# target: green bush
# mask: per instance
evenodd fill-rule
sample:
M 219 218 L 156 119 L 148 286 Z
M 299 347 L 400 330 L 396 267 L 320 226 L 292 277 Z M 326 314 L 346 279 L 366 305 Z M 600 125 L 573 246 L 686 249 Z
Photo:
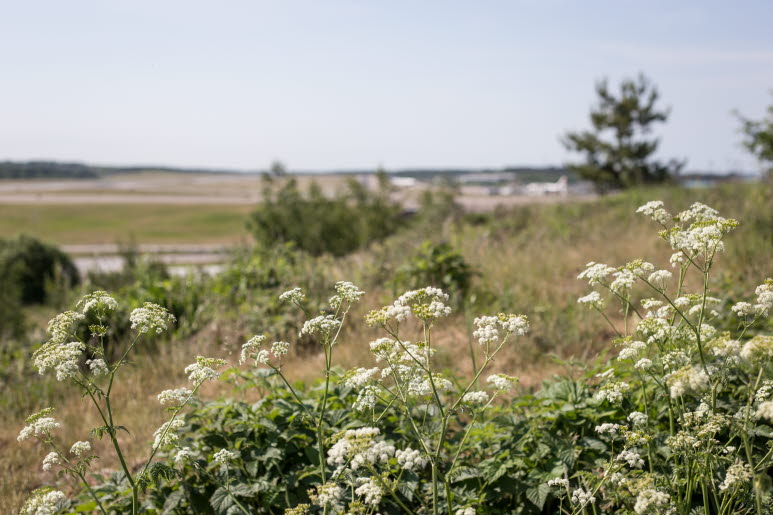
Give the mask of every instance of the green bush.
M 48 301 L 48 293 L 52 283 L 57 283 L 70 288 L 79 282 L 79 275 L 75 266 L 69 257 L 55 247 L 46 244 L 29 236 L 21 235 L 17 238 L 12 240 L 0 240 L 0 275 L 6 284 L 13 288 L 18 288 L 20 301 L 24 304 L 42 304 Z
M 305 195 L 300 191 L 296 179 L 290 178 L 279 189 L 270 186 L 265 189 L 263 201 L 252 214 L 248 222 L 248 228 L 261 246 L 270 247 L 280 243 L 293 243 L 296 248 L 314 255 L 329 254 L 341 256 L 380 240 L 391 234 L 399 227 L 401 207 L 390 200 L 388 185 L 384 177 L 380 191 L 371 193 L 354 180 L 347 181 L 347 190 L 335 197 L 327 197 L 316 183 L 312 182 Z
M 417 289 L 424 285 L 433 285 L 443 289 L 462 302 L 467 297 L 474 277 L 477 273 L 465 260 L 462 255 L 446 242 L 441 242 L 436 244 L 431 241 L 425 241 L 418 252 L 405 264 L 397 270 L 395 280 L 396 287 L 402 289 Z

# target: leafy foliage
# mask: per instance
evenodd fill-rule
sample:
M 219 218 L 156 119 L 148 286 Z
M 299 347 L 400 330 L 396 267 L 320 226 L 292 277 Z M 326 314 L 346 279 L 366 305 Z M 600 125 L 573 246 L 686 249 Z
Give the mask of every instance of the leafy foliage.
M 418 252 L 404 265 L 397 270 L 394 284 L 403 289 L 417 289 L 424 285 L 434 285 L 450 292 L 461 301 L 466 298 L 476 271 L 465 261 L 464 257 L 447 242 L 434 243 L 428 240 L 423 243 Z
M 266 247 L 291 242 L 299 249 L 314 255 L 327 253 L 337 256 L 345 255 L 393 233 L 399 226 L 401 207 L 390 200 L 387 178 L 384 174 L 380 178 L 381 188 L 373 194 L 353 179 L 347 182 L 347 190 L 330 199 L 316 182 L 312 182 L 306 194 L 301 193 L 294 177 L 285 181 L 276 189 L 272 179 L 264 190 L 264 201 L 251 215 L 248 226 L 258 243 Z
M 21 235 L 13 240 L 0 240 L 0 276 L 10 288 L 19 288 L 20 300 L 23 304 L 41 304 L 47 301 L 48 295 L 52 282 L 57 281 L 69 287 L 79 283 L 79 274 L 70 258 L 58 249 L 29 236 Z

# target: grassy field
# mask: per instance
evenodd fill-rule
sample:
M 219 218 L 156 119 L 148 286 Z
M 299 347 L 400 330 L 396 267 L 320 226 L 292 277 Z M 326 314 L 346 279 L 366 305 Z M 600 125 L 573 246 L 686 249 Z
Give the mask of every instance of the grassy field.
M 244 225 L 247 215 L 254 206 L 237 204 L 221 205 L 210 205 L 152 204 L 132 203 L 107 205 L 101 204 L 36 204 L 0 205 L 0 238 L 6 238 L 25 233 L 55 244 L 81 244 L 114 243 L 131 239 L 143 243 L 237 243 L 249 239 Z
M 339 259 L 319 258 L 307 274 L 330 281 L 351 280 L 368 292 L 352 317 L 353 327 L 344 334 L 335 360 L 341 367 L 368 366 L 372 359 L 367 344 L 375 335 L 361 320 L 365 312 L 390 302 L 396 292 L 392 282 L 395 272 L 425 239 L 450 242 L 478 273 L 474 289 L 477 299 L 450 318 L 436 338 L 443 348 L 444 366 L 463 376 L 471 370 L 467 352 L 473 318 L 485 312 L 514 312 L 529 315 L 532 332 L 497 358 L 494 370 L 520 376 L 524 389 L 534 388 L 545 378 L 564 369 L 550 358 L 551 354 L 588 361 L 607 354 L 614 334 L 599 317 L 588 317 L 575 300 L 589 289 L 575 277 L 588 261 L 601 261 L 617 267 L 635 255 L 667 268 L 671 249 L 656 237 L 657 225 L 633 211 L 647 200 L 662 199 L 673 212 L 685 209 L 696 200 L 717 207 L 722 215 L 739 219 L 743 225 L 727 239 L 727 250 L 722 257 L 722 280 L 736 301 L 754 291 L 754 286 L 773 274 L 773 185 L 728 185 L 719 189 L 691 190 L 662 188 L 634 191 L 589 202 L 523 206 L 436 226 L 412 227 L 367 250 Z M 245 237 L 244 219 L 251 206 L 134 206 L 0 206 L 0 237 L 24 231 L 55 242 L 113 242 L 116 233 L 131 234 L 143 242 L 230 242 Z M 169 344 L 137 358 L 137 367 L 127 370 L 115 399 L 120 413 L 131 413 L 132 436 L 124 436 L 132 466 L 145 451 L 152 432 L 166 416 L 154 400 L 158 391 L 185 383 L 182 370 L 196 354 L 224 357 L 235 363 L 240 345 L 248 335 L 239 320 L 245 313 L 220 313 L 211 323 L 191 336 L 173 338 Z M 15 440 L 27 409 L 56 404 L 65 442 L 84 438 L 81 430 L 94 420 L 83 421 L 85 401 L 71 388 L 48 379 L 39 379 L 26 359 L 31 349 L 19 349 L 14 365 L 29 382 L 3 386 L 6 405 L 16 406 L 0 433 L 0 468 L 6 471 L 0 494 L 0 513 L 16 511 L 29 489 L 53 481 L 39 469 L 43 446 L 17 444 Z M 321 354 L 295 355 L 287 366 L 288 374 L 298 381 L 317 376 L 323 367 Z M 209 385 L 202 399 L 236 395 L 226 383 Z M 97 471 L 114 469 L 118 464 L 107 457 L 94 465 Z M 52 313 L 40 313 L 37 336 L 42 340 L 45 321 Z M 622 317 L 611 316 L 613 323 L 622 324 Z M 297 277 L 298 286 L 305 286 L 305 277 Z

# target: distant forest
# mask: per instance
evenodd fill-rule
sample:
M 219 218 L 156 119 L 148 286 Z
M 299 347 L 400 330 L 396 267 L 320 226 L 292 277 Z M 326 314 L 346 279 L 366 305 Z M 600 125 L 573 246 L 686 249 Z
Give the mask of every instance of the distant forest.
M 17 162 L 6 161 L 0 163 L 0 179 L 33 179 L 37 178 L 92 179 L 115 174 L 147 172 L 146 171 L 185 173 L 262 173 L 256 170 L 250 172 L 218 169 L 198 169 L 146 166 L 120 167 L 97 166 L 82 164 L 51 161 L 39 161 Z M 568 175 L 571 182 L 576 178 L 575 174 L 560 167 L 509 167 L 502 169 L 405 169 L 397 171 L 391 171 L 389 175 L 422 178 L 427 179 L 441 177 L 452 179 L 460 175 L 479 172 L 500 173 L 510 173 L 527 182 L 534 181 L 554 181 L 563 175 Z M 374 172 L 374 170 L 331 170 L 326 173 L 354 175 Z M 312 174 L 315 172 L 304 172 Z
M 144 166 L 114 167 L 52 161 L 32 161 L 22 162 L 0 161 L 0 180 L 5 179 L 92 179 L 117 174 L 149 172 L 163 172 L 196 174 L 217 173 L 269 173 L 264 170 L 239 170 L 180 168 L 157 166 Z M 389 175 L 415 178 L 425 180 L 443 178 L 453 181 L 461 175 L 476 173 L 484 173 L 508 175 L 522 183 L 545 181 L 556 181 L 562 176 L 567 176 L 571 184 L 580 179 L 576 173 L 559 166 L 510 166 L 499 169 L 432 169 L 428 168 L 392 170 Z M 721 173 L 683 172 L 678 176 L 681 181 L 692 179 L 742 178 L 747 174 L 737 173 Z M 356 175 L 374 173 L 374 168 L 360 170 L 328 170 L 323 173 L 347 175 Z M 306 171 L 292 171 L 293 175 L 315 175 L 320 172 Z
M 98 170 L 93 167 L 81 164 L 52 162 L 44 162 L 0 162 L 0 178 L 5 179 L 57 178 L 95 178 L 100 176 Z
M 115 167 L 95 166 L 76 163 L 70 163 L 51 161 L 39 161 L 17 162 L 5 161 L 0 163 L 0 179 L 32 179 L 39 178 L 48 179 L 52 178 L 75 179 L 82 179 L 97 178 L 113 174 L 126 173 L 137 173 L 145 171 L 156 171 L 186 173 L 202 173 L 227 172 L 223 170 L 205 169 L 189 169 L 147 166 L 143 167 Z

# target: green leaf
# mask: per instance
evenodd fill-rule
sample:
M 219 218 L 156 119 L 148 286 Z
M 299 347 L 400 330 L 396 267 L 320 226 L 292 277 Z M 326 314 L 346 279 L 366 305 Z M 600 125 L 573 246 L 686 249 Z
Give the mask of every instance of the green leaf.
M 235 503 L 229 492 L 223 487 L 219 487 L 212 495 L 209 502 L 216 514 L 221 514 L 225 515 L 230 507 L 235 505 Z
M 526 490 L 526 496 L 538 509 L 542 510 L 543 508 L 550 490 L 550 489 L 546 483 L 540 483 L 538 486 L 530 488 Z

